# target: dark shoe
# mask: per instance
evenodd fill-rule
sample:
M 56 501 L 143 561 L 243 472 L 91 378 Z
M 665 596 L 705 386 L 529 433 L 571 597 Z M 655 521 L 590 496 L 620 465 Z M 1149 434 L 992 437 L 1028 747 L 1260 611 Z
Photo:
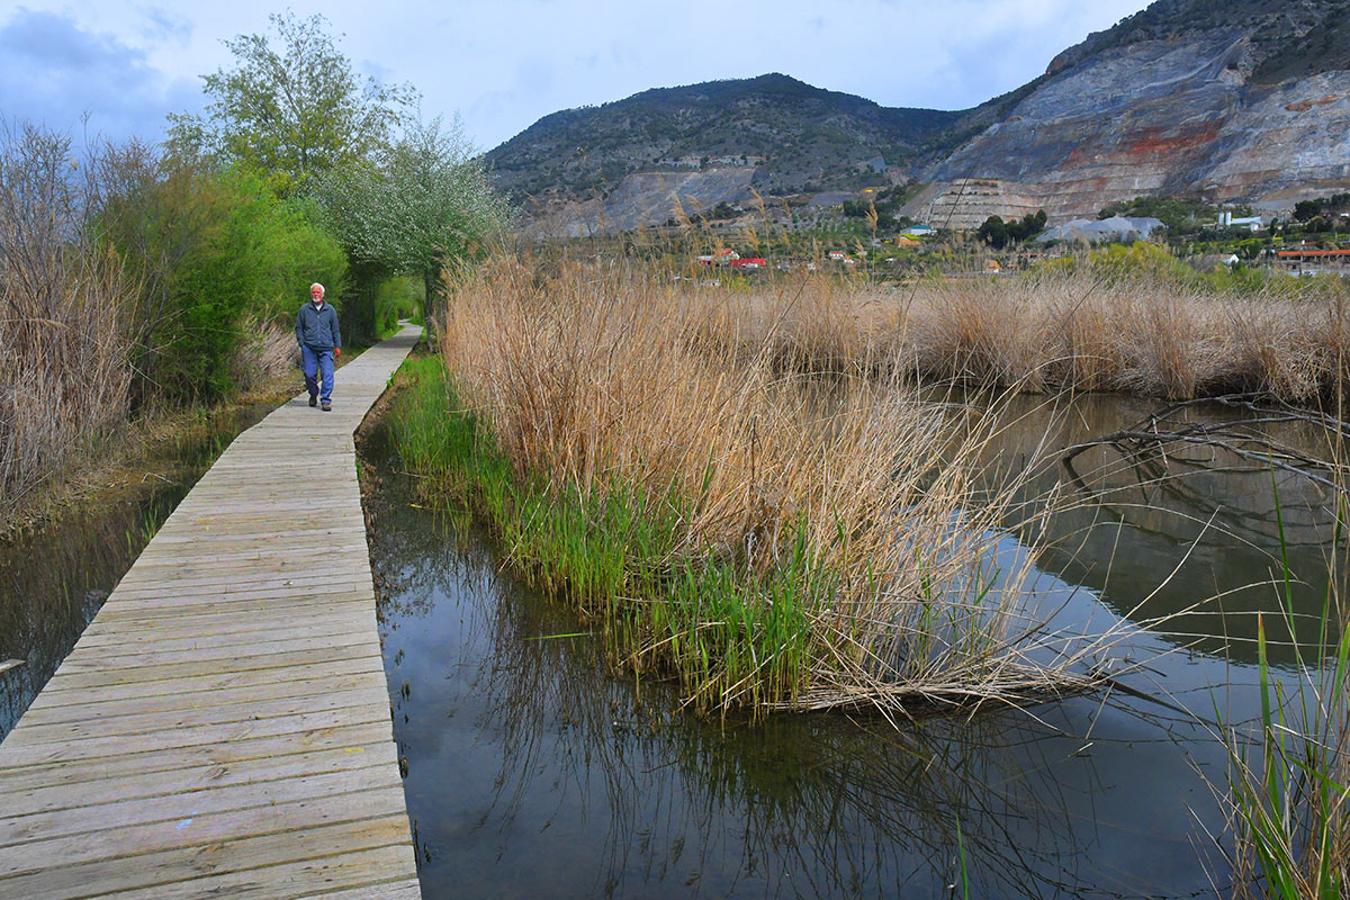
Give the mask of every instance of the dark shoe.
M 331 403 L 327 402 L 323 402 L 321 406 L 321 410 L 325 412 L 331 411 L 332 409 Z
M 314 395 L 310 395 L 309 400 L 309 405 L 312 409 L 314 407 L 318 404 L 318 398 Z

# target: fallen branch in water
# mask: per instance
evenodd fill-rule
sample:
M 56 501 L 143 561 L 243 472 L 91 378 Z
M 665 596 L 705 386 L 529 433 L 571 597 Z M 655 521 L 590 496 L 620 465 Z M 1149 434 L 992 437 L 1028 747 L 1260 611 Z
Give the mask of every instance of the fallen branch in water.
M 1155 452 L 1166 458 L 1168 444 L 1181 444 L 1206 446 L 1222 450 L 1244 461 L 1298 475 L 1335 493 L 1350 494 L 1346 460 L 1313 457 L 1279 443 L 1262 430 L 1274 425 L 1309 425 L 1329 432 L 1337 440 L 1350 436 L 1350 423 L 1321 412 L 1301 410 L 1285 406 L 1262 406 L 1252 395 L 1230 395 L 1224 397 L 1173 403 L 1130 427 L 1066 447 L 1060 461 L 1071 472 L 1073 459 L 1092 447 L 1111 445 L 1124 455 L 1136 457 Z M 1167 427 L 1169 418 L 1184 410 L 1202 403 L 1216 403 L 1232 408 L 1245 409 L 1253 415 L 1249 418 L 1225 422 L 1186 422 Z

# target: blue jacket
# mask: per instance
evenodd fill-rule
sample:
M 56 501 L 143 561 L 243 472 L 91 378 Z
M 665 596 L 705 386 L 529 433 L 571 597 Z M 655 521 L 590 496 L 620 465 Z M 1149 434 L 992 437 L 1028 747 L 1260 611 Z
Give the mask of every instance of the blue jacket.
M 299 311 L 296 322 L 296 337 L 299 344 L 315 350 L 330 350 L 341 347 L 340 329 L 337 314 L 331 305 L 326 302 L 317 310 L 312 302 L 306 302 Z

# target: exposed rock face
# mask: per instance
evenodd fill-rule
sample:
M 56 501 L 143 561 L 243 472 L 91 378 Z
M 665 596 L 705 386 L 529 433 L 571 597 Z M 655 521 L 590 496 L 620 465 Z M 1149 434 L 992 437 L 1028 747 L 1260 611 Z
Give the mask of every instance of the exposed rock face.
M 659 224 L 682 215 L 693 216 L 722 202 L 738 202 L 752 198 L 751 183 L 756 171 L 754 167 L 721 167 L 693 171 L 640 172 L 625 176 L 616 188 L 603 197 L 578 202 L 555 204 L 534 217 L 529 230 L 532 235 L 543 237 L 580 237 L 603 231 L 627 231 L 642 225 Z
M 956 112 L 881 107 L 862 98 L 821 90 L 781 75 L 649 91 L 600 107 L 555 113 L 486 155 L 494 178 L 549 233 L 579 234 L 666 222 L 680 203 L 688 213 L 746 199 L 753 190 L 767 197 L 804 193 L 822 196 L 907 177 L 930 183 L 902 212 L 940 227 L 974 228 L 992 214 L 1011 220 L 1044 208 L 1052 223 L 1095 214 L 1111 202 L 1149 195 L 1198 196 L 1217 202 L 1242 201 L 1272 211 L 1289 209 L 1296 200 L 1350 189 L 1350 0 L 1159 0 L 1147 9 L 1059 54 L 1042 77 L 971 110 Z
M 1299 196 L 1313 196 L 1350 181 L 1350 71 L 1331 71 L 1274 85 L 1253 82 L 1249 34 L 1223 31 L 1186 39 L 1154 41 L 1107 49 L 1058 72 L 1014 107 L 1009 116 L 927 171 L 932 180 L 947 183 L 971 177 L 1013 183 L 1008 191 L 1038 201 L 1053 219 L 1094 213 L 1109 202 L 1152 194 L 1203 194 L 1217 200 L 1245 200 L 1286 206 Z
M 990 215 L 997 215 L 1007 220 L 1019 219 L 1028 214 L 1047 208 L 1048 194 L 1038 186 L 1021 184 L 990 178 L 963 178 L 929 185 L 905 205 L 901 211 L 905 215 L 938 228 L 963 229 L 978 228 Z

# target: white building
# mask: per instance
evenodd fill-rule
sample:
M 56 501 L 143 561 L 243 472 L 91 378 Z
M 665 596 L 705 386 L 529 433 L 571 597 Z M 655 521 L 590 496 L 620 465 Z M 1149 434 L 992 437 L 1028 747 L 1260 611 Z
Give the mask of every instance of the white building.
M 1235 228 L 1246 228 L 1254 233 L 1260 231 L 1268 226 L 1269 220 L 1262 216 L 1242 217 L 1236 217 L 1229 211 L 1220 211 L 1216 227 L 1220 229 Z

